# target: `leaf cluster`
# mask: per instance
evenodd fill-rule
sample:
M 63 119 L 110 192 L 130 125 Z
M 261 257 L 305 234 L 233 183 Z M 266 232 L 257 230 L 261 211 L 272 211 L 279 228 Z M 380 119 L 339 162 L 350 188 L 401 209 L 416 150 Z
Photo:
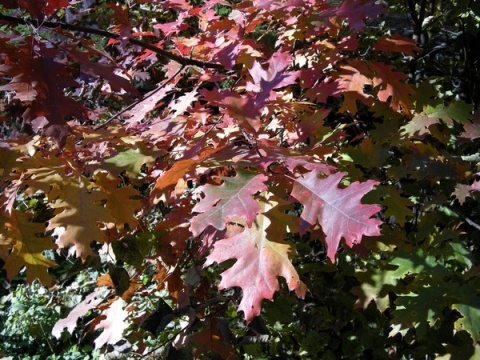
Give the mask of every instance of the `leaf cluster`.
M 113 356 L 177 358 L 418 358 L 475 358 L 479 350 L 479 246 L 478 175 L 479 110 L 474 89 L 465 96 L 454 96 L 444 89 L 448 79 L 427 66 L 429 43 L 419 38 L 430 31 L 446 2 L 431 7 L 431 29 L 420 4 L 409 1 L 415 36 L 384 33 L 387 8 L 373 0 L 278 2 L 246 1 L 86 2 L 53 1 L 47 2 L 6 2 L 0 10 L 0 77 L 2 138 L 0 146 L 0 258 L 4 278 L 16 285 L 1 300 L 6 315 L 0 329 L 4 354 L 42 357 L 60 354 L 73 357 L 92 350 Z M 451 19 L 467 18 L 475 23 L 476 8 L 469 5 Z M 32 323 L 32 312 L 41 317 L 38 324 Z M 423 76 L 416 76 L 416 69 L 425 69 Z M 468 35 L 477 36 L 470 25 Z

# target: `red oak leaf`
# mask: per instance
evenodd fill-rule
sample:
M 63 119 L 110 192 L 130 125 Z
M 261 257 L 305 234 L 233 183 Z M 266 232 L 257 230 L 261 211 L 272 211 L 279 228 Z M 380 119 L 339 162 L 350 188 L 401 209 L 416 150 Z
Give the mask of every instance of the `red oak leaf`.
M 416 54 L 414 53 L 420 50 L 420 49 L 416 44 L 414 40 L 410 38 L 403 37 L 397 34 L 395 34 L 389 37 L 384 36 L 375 43 L 373 49 L 379 51 L 384 51 L 401 52 L 407 54 L 405 55 L 413 56 Z
M 221 263 L 229 259 L 237 259 L 236 263 L 230 268 L 222 273 L 222 279 L 219 285 L 220 289 L 238 286 L 242 288 L 243 294 L 238 310 L 243 311 L 247 322 L 260 314 L 262 299 L 272 300 L 275 291 L 279 290 L 279 283 L 277 278 L 280 276 L 284 277 L 290 290 L 295 292 L 298 297 L 303 298 L 306 292 L 306 286 L 300 279 L 294 267 L 288 258 L 292 251 L 289 245 L 281 241 L 268 239 L 266 230 L 270 225 L 270 220 L 262 214 L 256 217 L 252 227 L 245 227 L 244 231 L 229 238 L 217 241 L 214 246 L 214 250 L 207 258 L 205 266 L 209 266 L 215 262 Z
M 154 186 L 150 194 L 150 202 L 157 204 L 160 197 L 167 188 L 174 185 L 188 173 L 192 171 L 205 160 L 223 148 L 224 147 L 210 148 L 206 148 L 196 156 L 192 158 L 183 159 L 176 161 L 174 165 L 160 176 L 156 181 Z
M 68 0 L 49 0 L 44 10 L 45 14 L 48 15 L 49 15 L 55 12 L 56 10 L 65 8 L 69 6 L 69 4 Z
M 300 71 L 290 72 L 283 71 L 291 64 L 291 56 L 285 53 L 279 53 L 274 54 L 268 62 L 269 65 L 268 70 L 264 70 L 260 64 L 255 61 L 250 71 L 254 83 L 247 83 L 246 90 L 259 93 L 259 94 L 255 102 L 256 107 L 261 107 L 266 100 L 270 98 L 272 90 L 293 84 L 300 75 Z
M 207 184 L 199 188 L 206 196 L 191 210 L 200 214 L 192 218 L 190 229 L 194 236 L 198 236 L 202 231 L 210 225 L 214 226 L 217 230 L 223 230 L 227 222 L 231 219 L 239 217 L 245 219 L 248 226 L 251 226 L 257 214 L 260 210 L 260 205 L 251 197 L 256 193 L 267 189 L 264 183 L 268 178 L 263 175 L 256 175 L 252 173 L 241 171 L 237 171 L 237 176 L 233 177 L 220 177 L 224 182 L 221 186 L 216 186 Z
M 189 25 L 183 22 L 189 17 L 189 16 L 188 12 L 184 11 L 179 13 L 178 17 L 175 21 L 167 23 L 154 25 L 155 30 L 156 29 L 160 29 L 165 35 L 166 36 L 171 36 L 174 34 L 187 29 L 189 28 Z
M 464 131 L 460 136 L 460 137 L 470 139 L 472 140 L 480 137 L 480 110 L 478 109 L 474 112 L 473 118 L 473 122 L 466 122 L 464 125 Z
M 180 116 L 178 115 L 183 115 L 197 99 L 198 94 L 197 89 L 198 88 L 196 88 L 191 91 L 181 96 L 172 104 L 170 104 L 170 108 L 173 112 L 173 117 Z
M 325 235 L 325 245 L 327 249 L 327 255 L 334 263 L 336 251 L 342 236 L 349 247 L 356 243 L 360 243 L 363 235 L 370 236 L 380 235 L 379 225 L 382 221 L 370 217 L 381 210 L 381 206 L 361 204 L 360 199 L 375 186 L 378 182 L 370 180 L 363 183 L 355 182 L 342 189 L 337 187 L 345 173 L 332 174 L 325 178 L 319 178 L 314 170 L 296 179 L 294 185 L 291 196 L 303 204 L 304 208 L 301 215 L 301 231 L 305 232 L 311 225 L 320 224 Z
M 379 100 L 385 102 L 390 98 L 391 100 L 391 106 L 393 110 L 400 111 L 408 117 L 411 117 L 411 110 L 413 107 L 411 97 L 414 93 L 413 88 L 408 84 L 403 82 L 406 78 L 405 73 L 394 71 L 393 66 L 387 65 L 377 62 L 373 62 L 369 64 L 376 75 L 373 80 L 373 84 L 375 87 L 380 85 L 380 89 L 378 92 L 378 96 Z
M 474 181 L 471 185 L 459 184 L 456 185 L 455 190 L 452 194 L 455 198 L 457 198 L 462 206 L 465 202 L 466 198 L 467 198 L 472 196 L 472 192 L 476 192 L 480 191 L 480 181 Z
M 130 110 L 124 113 L 125 116 L 132 116 L 126 121 L 127 127 L 133 127 L 141 123 L 146 117 L 148 113 L 155 109 L 157 103 L 167 96 L 168 93 L 174 89 L 173 85 L 166 84 L 158 87 L 156 89 L 145 95 L 143 100 L 138 103 Z
M 109 344 L 113 345 L 123 338 L 123 332 L 128 326 L 126 319 L 128 315 L 127 311 L 123 309 L 126 303 L 122 298 L 119 298 L 111 304 L 109 308 L 105 309 L 100 316 L 104 317 L 106 318 L 102 320 L 95 326 L 95 330 L 103 328 L 103 331 L 98 338 L 94 341 L 96 350 L 102 348 L 105 344 Z
M 466 198 L 470 197 L 471 195 L 472 187 L 469 185 L 462 184 L 458 184 L 455 186 L 455 190 L 452 194 L 459 202 L 462 206 L 465 202 Z
M 80 85 L 69 75 L 67 66 L 54 60 L 54 52 L 42 45 L 37 48 L 38 54 L 31 54 L 29 61 L 23 60 L 16 64 L 10 63 L 2 66 L 2 70 L 8 72 L 12 77 L 11 82 L 0 87 L 0 91 L 7 90 L 15 91 L 15 98 L 21 101 L 32 102 L 22 115 L 24 122 L 33 126 L 34 130 L 42 129 L 44 136 L 52 136 L 61 147 L 70 131 L 66 118 L 71 116 L 81 119 L 85 117 L 85 110 L 83 106 L 64 94 L 64 88 L 75 88 Z
M 199 91 L 203 100 L 207 101 L 214 106 L 219 106 L 224 108 L 224 112 L 228 114 L 243 125 L 257 132 L 261 128 L 260 116 L 261 112 L 258 106 L 258 100 L 250 94 L 246 95 L 241 95 L 227 90 L 220 92 L 216 89 L 209 91 L 204 89 Z
M 33 17 L 39 19 L 37 20 L 43 21 L 44 17 L 44 13 L 47 2 L 46 0 L 35 1 L 19 0 L 18 0 L 18 4 L 23 8 L 27 10 Z

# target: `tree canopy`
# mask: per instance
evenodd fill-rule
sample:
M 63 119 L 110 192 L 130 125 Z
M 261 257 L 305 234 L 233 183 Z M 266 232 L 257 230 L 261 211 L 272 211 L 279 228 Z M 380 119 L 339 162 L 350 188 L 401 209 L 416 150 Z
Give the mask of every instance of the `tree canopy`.
M 0 163 L 0 273 L 10 284 L 3 293 L 0 355 L 76 358 L 118 353 L 135 358 L 380 358 L 475 358 L 480 351 L 479 206 L 480 127 L 478 65 L 480 54 L 473 44 L 479 38 L 480 2 L 420 1 L 227 0 L 49 1 L 8 0 L 0 8 Z M 41 325 L 31 323 L 29 311 L 41 316 Z

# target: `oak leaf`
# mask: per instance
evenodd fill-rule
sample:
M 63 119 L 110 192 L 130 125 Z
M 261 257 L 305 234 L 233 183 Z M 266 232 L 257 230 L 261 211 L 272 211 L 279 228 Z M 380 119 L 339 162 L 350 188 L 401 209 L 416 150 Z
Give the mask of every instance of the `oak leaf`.
M 103 161 L 103 166 L 110 174 L 118 176 L 121 172 L 125 171 L 129 177 L 131 181 L 142 176 L 141 171 L 144 164 L 150 169 L 154 164 L 157 156 L 161 155 L 161 151 L 149 148 L 139 141 L 135 143 L 136 149 L 134 148 L 118 147 L 119 153 L 112 157 Z
M 230 259 L 238 259 L 233 266 L 222 273 L 222 279 L 219 285 L 220 289 L 238 286 L 242 289 L 243 295 L 238 310 L 243 311 L 247 322 L 252 321 L 254 317 L 260 314 L 262 299 L 272 300 L 274 293 L 279 290 L 278 276 L 284 277 L 289 289 L 296 292 L 297 297 L 304 298 L 306 291 L 306 286 L 300 279 L 289 258 L 292 253 L 292 248 L 286 243 L 278 239 L 268 239 L 266 230 L 272 222 L 261 213 L 255 219 L 251 227 L 245 226 L 244 231 L 229 238 L 217 241 L 212 252 L 207 258 L 205 266 L 209 266 L 215 262 L 220 263 Z
M 401 52 L 407 55 L 411 56 L 415 56 L 415 53 L 420 50 L 413 39 L 404 37 L 397 34 L 388 37 L 384 36 L 375 43 L 372 49 L 379 51 L 384 51 Z
M 300 73 L 299 71 L 289 72 L 284 71 L 290 64 L 292 60 L 290 54 L 278 52 L 272 56 L 268 62 L 268 69 L 265 71 L 259 62 L 255 61 L 250 71 L 254 83 L 248 82 L 246 88 L 247 91 L 251 91 L 259 93 L 255 101 L 255 106 L 259 108 L 268 99 L 275 94 L 271 94 L 272 90 L 294 84 Z
M 219 355 L 223 359 L 235 359 L 235 352 L 233 346 L 226 341 L 222 335 L 222 329 L 220 329 L 220 320 L 213 317 L 206 318 L 206 325 L 201 330 L 201 331 L 188 336 L 186 340 L 187 343 L 193 343 L 196 345 L 195 349 L 195 353 L 198 358 L 202 358 L 201 354 L 204 353 L 212 352 Z
M 378 4 L 373 0 L 347 0 L 342 2 L 340 6 L 334 10 L 336 16 L 342 19 L 348 19 L 349 26 L 353 29 L 358 31 L 363 29 L 365 26 L 365 19 L 368 18 L 372 19 L 377 17 L 377 16 L 386 12 L 386 8 L 383 6 Z
M 125 321 L 128 315 L 127 311 L 123 309 L 126 303 L 122 298 L 117 298 L 109 307 L 102 312 L 100 316 L 104 317 L 106 318 L 102 320 L 95 326 L 95 330 L 103 328 L 103 331 L 98 338 L 94 341 L 96 349 L 100 349 L 106 344 L 114 345 L 123 338 L 123 331 L 128 327 L 128 323 Z
M 476 121 L 478 122 L 470 123 L 466 123 L 464 126 L 464 132 L 458 136 L 462 137 L 460 138 L 465 138 L 473 140 L 479 138 L 480 138 L 480 121 Z
M 52 335 L 58 339 L 60 338 L 65 328 L 67 328 L 68 333 L 72 334 L 77 325 L 77 320 L 81 317 L 85 316 L 87 312 L 95 308 L 103 301 L 107 291 L 104 287 L 98 287 L 95 291 L 91 293 L 81 302 L 74 307 L 70 312 L 67 317 L 56 322 L 52 330 Z
M 101 188 L 106 201 L 106 205 L 115 220 L 116 226 L 119 229 L 123 229 L 125 224 L 128 224 L 130 229 L 135 229 L 139 222 L 135 216 L 136 211 L 142 207 L 142 202 L 134 198 L 140 196 L 140 194 L 136 189 L 129 185 L 121 187 L 118 187 L 118 183 L 117 179 L 114 179 L 105 173 L 97 173 L 95 176 L 96 182 Z
M 4 225 L 0 227 L 0 247 L 3 246 L 11 247 L 11 252 L 5 260 L 4 268 L 6 269 L 8 279 L 11 280 L 25 265 L 26 269 L 26 276 L 29 283 L 38 278 L 44 285 L 52 285 L 53 281 L 52 277 L 47 272 L 48 268 L 57 265 L 54 261 L 47 258 L 43 255 L 43 251 L 56 248 L 51 238 L 38 236 L 45 233 L 45 228 L 44 224 L 40 223 L 31 222 L 31 215 L 14 209 L 9 216 L 6 214 L 1 215 L 0 218 Z
M 368 236 L 375 236 L 380 235 L 379 225 L 383 222 L 370 217 L 381 210 L 380 206 L 371 204 L 365 205 L 360 202 L 361 198 L 375 186 L 378 182 L 370 180 L 363 183 L 355 182 L 342 189 L 337 186 L 346 174 L 340 172 L 332 174 L 325 178 L 319 178 L 314 170 L 296 179 L 294 185 L 291 196 L 300 202 L 304 207 L 301 216 L 300 230 L 304 233 L 311 225 L 320 224 L 325 235 L 325 245 L 327 249 L 327 255 L 333 263 L 335 261 L 335 254 L 342 237 L 350 248 L 356 243 L 360 243 L 363 235 Z
M 379 100 L 385 102 L 391 99 L 390 104 L 393 110 L 401 112 L 408 117 L 411 117 L 411 111 L 413 107 L 412 102 L 412 97 L 415 92 L 409 84 L 403 82 L 407 77 L 404 73 L 395 71 L 393 70 L 393 66 L 384 64 L 377 62 L 372 62 L 368 64 L 376 74 L 373 80 L 373 84 L 375 87 L 380 86 L 380 90 L 378 92 L 378 96 Z
M 69 97 L 65 96 L 64 88 L 75 88 L 80 85 L 70 76 L 67 66 L 54 60 L 55 52 L 40 44 L 35 54 L 32 53 L 28 61 L 24 59 L 14 66 L 7 64 L 2 66 L 3 70 L 12 76 L 10 83 L 0 86 L 0 90 L 15 90 L 15 98 L 24 101 L 31 102 L 30 106 L 23 112 L 22 116 L 25 123 L 30 124 L 37 129 L 42 129 L 43 135 L 53 137 L 60 146 L 64 145 L 65 139 L 70 132 L 70 128 L 66 123 L 68 117 L 73 116 L 78 119 L 83 119 L 86 113 L 84 107 Z
M 157 105 L 157 103 L 167 96 L 167 94 L 173 90 L 175 86 L 168 84 L 161 84 L 155 89 L 145 95 L 143 100 L 139 102 L 130 110 L 124 113 L 125 116 L 130 116 L 130 118 L 126 121 L 127 127 L 134 127 L 141 123 L 147 116 Z
M 107 198 L 103 192 L 88 189 L 86 184 L 81 181 L 77 183 L 72 182 L 64 185 L 59 191 L 62 196 L 50 205 L 55 211 L 55 216 L 49 220 L 47 230 L 52 230 L 58 227 L 62 227 L 66 230 L 58 237 L 57 244 L 61 247 L 73 246 L 69 251 L 84 259 L 93 252 L 90 247 L 91 241 L 104 242 L 104 235 L 98 226 L 107 223 L 114 223 L 115 220 L 107 208 L 103 204 Z
M 199 154 L 193 158 L 186 159 L 182 159 L 175 162 L 171 168 L 166 171 L 157 179 L 153 188 L 150 194 L 149 200 L 153 203 L 157 203 L 159 198 L 165 189 L 173 185 L 176 185 L 178 181 L 182 178 L 188 173 L 196 168 L 200 164 L 212 155 L 224 147 L 220 146 L 216 148 L 206 148 Z
M 242 125 L 252 129 L 256 132 L 260 129 L 261 125 L 260 119 L 261 111 L 261 104 L 258 103 L 258 99 L 252 94 L 242 95 L 227 90 L 220 92 L 216 89 L 210 91 L 203 89 L 199 91 L 203 99 L 207 101 L 212 105 L 222 107 L 226 113 L 236 120 Z
M 264 175 L 256 175 L 252 173 L 244 171 L 237 171 L 237 176 L 233 177 L 218 177 L 225 182 L 220 186 L 204 185 L 198 189 L 206 195 L 192 210 L 198 214 L 192 218 L 190 229 L 194 236 L 198 236 L 202 231 L 210 225 L 214 226 L 217 230 L 223 230 L 228 220 L 238 217 L 245 218 L 247 226 L 251 226 L 257 214 L 260 210 L 260 205 L 251 197 L 256 193 L 267 189 L 264 183 L 268 178 Z

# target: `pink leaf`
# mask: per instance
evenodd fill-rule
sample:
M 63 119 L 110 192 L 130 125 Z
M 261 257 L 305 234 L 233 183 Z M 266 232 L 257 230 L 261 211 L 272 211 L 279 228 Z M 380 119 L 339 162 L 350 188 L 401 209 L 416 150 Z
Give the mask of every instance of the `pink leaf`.
M 132 116 L 125 122 L 128 124 L 127 127 L 133 127 L 141 123 L 145 119 L 149 112 L 153 110 L 156 106 L 158 102 L 164 98 L 168 93 L 174 89 L 174 86 L 167 84 L 166 86 L 160 87 L 152 91 L 145 96 L 144 100 L 141 101 L 130 110 L 123 115 L 128 116 Z
M 267 239 L 266 229 L 270 226 L 270 220 L 262 214 L 259 214 L 251 227 L 246 227 L 244 231 L 229 238 L 215 242 L 213 251 L 207 258 L 206 267 L 216 262 L 220 263 L 229 259 L 237 259 L 236 263 L 229 269 L 222 273 L 222 278 L 219 288 L 223 289 L 237 286 L 242 288 L 243 295 L 238 309 L 243 312 L 248 323 L 260 314 L 262 299 L 272 300 L 275 291 L 279 290 L 278 276 L 284 277 L 290 290 L 296 292 L 297 297 L 304 298 L 306 291 L 306 286 L 300 279 L 289 258 L 292 252 L 291 246 L 278 239 Z
M 265 71 L 260 64 L 255 61 L 250 71 L 254 83 L 248 82 L 245 90 L 259 93 L 256 102 L 256 106 L 259 107 L 263 106 L 264 101 L 268 99 L 272 90 L 294 84 L 300 73 L 299 71 L 291 72 L 287 72 L 283 71 L 291 64 L 291 56 L 285 53 L 274 53 L 268 63 L 269 67 Z
M 113 345 L 123 338 L 123 331 L 128 327 L 128 323 L 124 320 L 128 317 L 128 312 L 123 309 L 125 302 L 122 298 L 119 298 L 111 304 L 110 307 L 104 310 L 101 315 L 106 317 L 105 319 L 100 321 L 95 327 L 95 329 L 103 328 L 103 331 L 98 338 L 94 341 L 96 350 L 102 347 L 106 344 L 110 344 Z
M 77 320 L 81 317 L 85 316 L 88 311 L 97 307 L 103 300 L 105 296 L 105 288 L 97 288 L 94 292 L 88 295 L 83 301 L 78 304 L 72 309 L 67 317 L 56 322 L 52 330 L 52 335 L 59 339 L 65 327 L 69 333 L 72 334 L 77 325 Z
M 377 205 L 365 205 L 360 202 L 361 198 L 379 182 L 369 180 L 363 183 L 355 182 L 343 189 L 338 188 L 338 184 L 346 173 L 336 173 L 324 178 L 318 178 L 316 171 L 312 171 L 297 179 L 296 178 L 291 196 L 303 204 L 304 208 L 301 215 L 301 231 L 305 232 L 311 225 L 320 224 L 325 235 L 325 245 L 327 249 L 327 255 L 334 263 L 335 255 L 342 236 L 349 247 L 356 243 L 360 243 L 363 235 L 370 236 L 380 235 L 379 225 L 382 221 L 370 217 L 382 209 Z
M 190 229 L 194 236 L 198 236 L 202 231 L 210 225 L 214 226 L 217 230 L 223 230 L 227 221 L 239 217 L 245 219 L 248 226 L 251 226 L 260 208 L 256 201 L 252 197 L 256 192 L 267 190 L 266 186 L 263 182 L 269 179 L 264 175 L 256 175 L 252 173 L 242 171 L 238 171 L 236 177 L 220 177 L 224 182 L 221 186 L 216 186 L 207 184 L 198 189 L 205 194 L 205 198 L 195 205 L 193 212 L 201 213 L 192 218 Z

